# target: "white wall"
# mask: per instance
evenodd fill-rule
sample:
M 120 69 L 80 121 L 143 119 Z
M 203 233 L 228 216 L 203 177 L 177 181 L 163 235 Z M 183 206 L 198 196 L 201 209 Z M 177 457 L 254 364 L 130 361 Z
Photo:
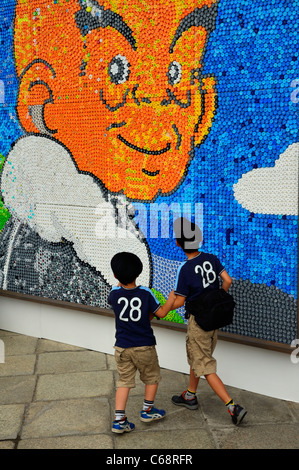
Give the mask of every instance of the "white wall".
M 6 330 L 36 337 L 54 340 L 106 353 L 113 354 L 114 334 L 114 318 L 56 307 L 28 301 L 18 300 L 6 297 L 0 297 L 0 329 Z M 215 353 L 218 364 L 218 373 L 225 384 L 276 398 L 299 402 L 299 363 L 295 364 L 291 361 L 291 347 L 290 355 L 249 346 L 219 340 Z M 187 364 L 185 350 L 185 333 L 155 326 L 154 328 L 157 341 L 157 348 L 161 367 L 181 372 L 188 373 L 189 368 Z

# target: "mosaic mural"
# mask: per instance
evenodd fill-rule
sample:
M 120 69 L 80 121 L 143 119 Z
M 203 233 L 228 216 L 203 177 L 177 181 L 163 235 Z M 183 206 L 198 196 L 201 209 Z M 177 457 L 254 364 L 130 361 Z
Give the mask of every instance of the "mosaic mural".
M 0 217 L 0 289 L 47 298 L 106 308 L 108 294 L 115 281 L 110 268 L 110 260 L 117 251 L 133 251 L 142 259 L 143 271 L 138 282 L 151 288 L 162 303 L 174 286 L 177 269 L 184 257 L 174 243 L 171 223 L 177 215 L 185 215 L 201 224 L 204 238 L 201 250 L 218 255 L 233 280 L 231 291 L 237 303 L 235 322 L 224 330 L 239 335 L 288 344 L 297 337 L 297 272 L 299 71 L 298 18 L 299 0 L 73 0 L 2 0 L 0 7 L 0 144 L 1 192 Z M 169 313 L 167 321 L 184 323 L 184 309 Z

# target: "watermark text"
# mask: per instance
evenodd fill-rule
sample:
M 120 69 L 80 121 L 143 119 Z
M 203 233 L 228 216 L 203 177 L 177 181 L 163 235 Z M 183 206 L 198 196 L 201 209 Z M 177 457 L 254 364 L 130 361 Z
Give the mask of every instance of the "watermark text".
M 291 94 L 291 99 L 292 103 L 298 103 L 299 101 L 299 79 L 293 79 L 291 83 L 291 88 L 295 88 L 295 89 Z
M 137 238 L 142 239 L 146 238 L 155 239 L 163 239 L 174 238 L 173 224 L 176 219 L 183 218 L 193 222 L 203 233 L 203 203 L 196 203 L 174 202 L 168 205 L 167 203 L 128 203 L 120 197 L 112 202 L 100 203 L 96 208 L 95 213 L 97 217 L 96 230 L 96 236 L 101 239 L 130 238 Z
M 291 348 L 297 348 L 293 350 L 290 358 L 292 363 L 294 364 L 298 364 L 299 362 L 299 339 L 294 339 L 291 343 Z
M 5 100 L 5 86 L 3 80 L 0 80 L 0 104 L 4 104 Z
M 5 362 L 5 348 L 4 341 L 2 340 L 0 340 L 0 364 Z

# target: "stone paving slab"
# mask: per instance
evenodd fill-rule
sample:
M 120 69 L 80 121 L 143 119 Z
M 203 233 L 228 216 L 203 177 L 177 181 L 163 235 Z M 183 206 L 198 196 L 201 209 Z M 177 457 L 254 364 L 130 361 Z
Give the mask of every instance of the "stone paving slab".
M 0 377 L 11 376 L 26 375 L 30 375 L 34 374 L 36 359 L 36 354 L 26 354 L 28 355 L 5 356 L 5 363 L 0 363 Z
M 33 395 L 36 383 L 36 377 L 32 375 L 30 376 L 4 377 L 0 377 L 0 404 L 6 404 L 29 403 L 33 400 Z
M 54 437 L 70 435 L 87 434 L 98 434 L 103 432 L 107 432 L 111 425 L 109 401 L 105 398 L 84 398 L 76 400 L 67 400 L 32 403 L 29 407 L 21 433 L 21 439 L 32 438 Z
M 291 413 L 295 421 L 299 422 L 299 403 L 290 402 L 286 402 Z
M 67 373 L 63 374 L 45 375 L 39 377 L 37 385 L 35 399 L 36 401 L 59 400 L 73 398 L 95 397 L 108 395 L 112 394 L 114 386 L 113 371 L 93 371 L 91 372 Z
M 299 423 L 293 424 L 279 424 L 258 425 L 233 427 L 222 429 L 213 429 L 212 431 L 220 449 L 299 449 Z
M 116 371 L 117 369 L 114 355 L 107 354 L 106 356 L 107 360 L 107 366 L 109 370 L 114 370 Z
M 22 423 L 24 412 L 25 406 L 20 404 L 16 404 L 12 405 L 0 405 L 0 440 L 16 439 L 20 430 Z
M 17 335 L 8 335 L 1 338 L 4 343 L 5 351 L 5 357 L 10 356 L 32 354 L 34 354 L 37 346 L 38 339 L 29 336 Z
M 18 442 L 17 449 L 49 449 L 53 450 L 58 449 L 113 449 L 113 437 L 105 434 L 98 434 L 100 435 L 80 436 L 71 436 L 54 438 L 32 439 L 25 439 Z
M 64 373 L 85 371 L 100 370 L 105 370 L 107 366 L 105 354 L 101 354 L 97 352 L 84 350 L 83 351 L 49 352 L 50 353 L 39 354 L 37 365 L 37 374 L 59 374 Z
M 177 450 L 182 449 L 215 449 L 216 445 L 214 444 L 212 435 L 205 429 L 201 429 L 196 432 L 193 430 L 186 430 L 183 432 L 180 430 L 171 430 L 167 432 L 155 429 L 141 432 L 136 432 L 136 430 L 130 433 L 116 436 L 115 441 L 115 449 L 173 449 Z
M 14 441 L 0 441 L 0 450 L 4 450 L 13 449 L 15 448 L 15 445 Z
M 284 400 L 277 400 L 277 399 L 258 394 L 245 392 L 246 391 L 240 391 L 240 401 L 244 403 L 246 399 L 246 407 L 250 412 L 250 418 L 248 417 L 251 423 L 267 424 L 290 423 L 294 421 L 288 402 Z M 299 433 L 299 427 L 298 430 Z
M 79 346 L 74 346 L 63 343 L 45 339 L 39 339 L 36 351 L 38 354 L 46 352 L 51 352 L 72 351 L 76 351 L 83 350 L 86 348 L 77 347 Z

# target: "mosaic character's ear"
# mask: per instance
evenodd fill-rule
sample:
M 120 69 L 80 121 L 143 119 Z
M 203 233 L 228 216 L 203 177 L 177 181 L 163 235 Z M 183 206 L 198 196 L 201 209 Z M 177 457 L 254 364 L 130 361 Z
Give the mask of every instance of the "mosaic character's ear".
M 45 113 L 46 107 L 50 106 L 54 103 L 53 86 L 55 78 L 55 73 L 51 66 L 44 61 L 36 59 L 24 69 L 19 78 L 19 90 L 17 108 L 19 121 L 26 132 L 41 133 L 51 135 L 55 134 L 57 131 L 55 127 L 55 113 Z
M 199 85 L 199 88 L 196 92 L 194 97 L 195 99 L 195 107 L 196 113 L 199 117 L 198 122 L 195 127 L 194 140 L 194 145 L 199 145 L 208 134 L 211 127 L 216 114 L 217 102 L 216 81 L 213 76 L 203 76 L 202 81 L 202 85 Z

